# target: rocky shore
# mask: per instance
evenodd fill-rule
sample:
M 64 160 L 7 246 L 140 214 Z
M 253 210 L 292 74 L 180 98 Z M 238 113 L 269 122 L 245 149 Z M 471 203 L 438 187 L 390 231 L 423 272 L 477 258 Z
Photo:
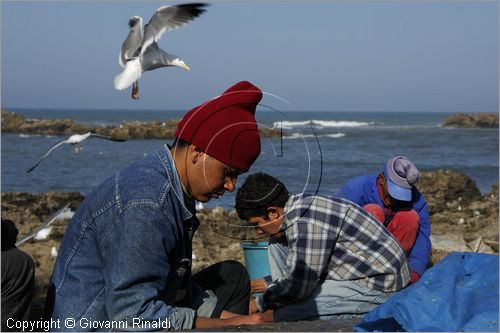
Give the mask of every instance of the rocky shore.
M 458 113 L 446 117 L 444 121 L 443 127 L 462 128 L 499 128 L 499 113 L 472 113 L 466 114 L 462 113 Z
M 449 170 L 440 170 L 431 172 L 423 172 L 417 186 L 427 199 L 430 213 L 433 239 L 433 262 L 437 262 L 449 252 L 469 248 L 467 244 L 477 242 L 475 250 L 498 253 L 499 232 L 498 227 L 498 185 L 493 186 L 491 192 L 482 196 L 473 180 L 461 173 Z M 255 232 L 238 219 L 235 211 L 227 211 L 221 208 L 203 209 L 197 212 L 201 223 L 194 239 L 194 254 L 193 267 L 196 271 L 221 260 L 232 259 L 244 262 L 240 242 L 244 240 L 252 240 L 257 238 Z M 83 200 L 81 193 L 71 192 L 62 193 L 56 192 L 48 192 L 39 194 L 8 192 L 2 194 L 2 218 L 9 218 L 16 222 L 20 238 L 33 230 L 68 202 L 74 212 Z M 69 220 L 64 218 L 53 223 L 50 235 L 44 240 L 30 240 L 19 247 L 32 256 L 36 264 L 40 296 L 45 292 L 55 259 L 51 254 L 52 247 L 57 250 Z
M 96 126 L 85 124 L 78 124 L 70 119 L 44 119 L 30 120 L 17 113 L 7 111 L 2 109 L 1 113 L 2 125 L 2 132 L 7 133 L 20 133 L 38 135 L 45 135 L 68 136 L 75 134 L 82 134 L 90 131 L 101 135 L 105 135 L 119 139 L 172 139 L 179 119 L 164 120 L 160 120 L 149 122 L 125 122 L 118 126 Z M 279 130 L 260 127 L 259 130 L 260 134 L 265 137 L 277 137 L 281 135 Z

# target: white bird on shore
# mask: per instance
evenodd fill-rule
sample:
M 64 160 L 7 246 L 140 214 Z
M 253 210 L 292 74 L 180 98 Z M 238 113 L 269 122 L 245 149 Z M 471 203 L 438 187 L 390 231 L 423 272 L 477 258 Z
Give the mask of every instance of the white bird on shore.
M 55 258 L 56 256 L 57 258 L 58 253 L 57 249 L 54 245 L 51 249 L 51 256 Z
M 122 73 L 115 77 L 114 84 L 115 89 L 119 90 L 123 90 L 132 85 L 132 99 L 138 99 L 138 80 L 141 76 L 143 72 L 162 67 L 173 66 L 182 68 L 188 71 L 190 70 L 189 66 L 181 59 L 177 56 L 168 53 L 159 48 L 157 43 L 161 37 L 165 32 L 170 31 L 185 25 L 204 12 L 207 4 L 201 3 L 191 3 L 179 5 L 159 7 L 144 28 L 144 36 L 142 33 L 142 18 L 138 16 L 134 16 L 130 18 L 129 23 L 130 30 L 122 46 L 119 59 L 119 63 L 124 69 Z
M 204 209 L 204 206 L 202 202 L 196 201 L 195 208 L 198 211 Z
M 42 229 L 37 232 L 34 237 L 35 240 L 43 240 L 48 239 L 46 238 L 50 235 L 52 228 L 53 227 L 48 227 L 43 229 Z
M 118 139 L 103 135 L 96 134 L 91 132 L 88 132 L 84 134 L 75 134 L 64 140 L 60 141 L 49 148 L 47 152 L 29 169 L 25 173 L 29 173 L 37 167 L 40 162 L 44 159 L 55 149 L 60 146 L 64 144 L 70 144 L 76 146 L 76 152 L 79 152 L 78 146 L 81 142 L 90 137 L 105 139 L 113 141 L 122 142 L 127 140 L 122 139 Z

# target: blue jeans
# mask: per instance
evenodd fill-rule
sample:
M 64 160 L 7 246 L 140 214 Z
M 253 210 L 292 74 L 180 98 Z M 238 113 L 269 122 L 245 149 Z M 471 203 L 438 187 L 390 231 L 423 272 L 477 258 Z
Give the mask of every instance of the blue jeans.
M 373 309 L 380 304 L 384 303 L 392 293 L 387 293 L 369 288 L 355 281 L 347 281 L 325 280 L 323 284 L 317 286 L 313 293 L 308 297 L 275 310 L 274 315 L 274 321 L 292 321 L 316 319 L 328 320 L 334 318 L 345 318 L 360 317 Z M 268 251 L 269 265 L 273 281 L 284 277 L 284 271 L 288 250 L 287 246 L 278 243 L 271 240 L 269 244 Z

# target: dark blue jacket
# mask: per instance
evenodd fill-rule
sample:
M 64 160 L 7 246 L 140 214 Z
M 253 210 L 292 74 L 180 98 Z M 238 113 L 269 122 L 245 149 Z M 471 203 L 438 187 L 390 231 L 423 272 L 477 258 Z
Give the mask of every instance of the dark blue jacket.
M 420 218 L 420 228 L 414 245 L 409 256 L 409 261 L 410 269 L 422 275 L 427 265 L 430 255 L 431 249 L 430 232 L 431 234 L 430 221 L 427 208 L 427 202 L 421 193 L 415 188 L 413 188 L 412 199 L 412 206 L 417 212 Z M 355 177 L 351 179 L 342 187 L 337 196 L 345 198 L 356 203 L 361 206 L 370 203 L 376 203 L 384 207 L 382 200 L 378 192 L 377 185 L 377 180 L 378 174 L 372 174 L 368 175 Z

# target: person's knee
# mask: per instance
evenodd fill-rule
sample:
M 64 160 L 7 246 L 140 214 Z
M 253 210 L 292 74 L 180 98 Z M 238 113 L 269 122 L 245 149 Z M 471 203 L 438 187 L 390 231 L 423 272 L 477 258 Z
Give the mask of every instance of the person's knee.
M 220 268 L 220 273 L 224 276 L 224 280 L 230 280 L 241 281 L 241 284 L 250 286 L 250 277 L 246 268 L 243 264 L 238 261 L 234 260 L 227 260 L 219 262 Z
M 395 237 L 400 243 L 405 253 L 409 254 L 415 242 L 419 228 L 419 224 L 420 220 L 417 212 L 414 209 L 406 211 L 401 211 L 397 212 L 388 227 L 389 230 Z
M 384 209 L 379 205 L 374 203 L 370 203 L 363 206 L 363 209 L 375 217 L 379 222 L 384 223 L 385 221 L 385 216 Z
M 393 223 L 397 223 L 399 228 L 403 229 L 408 232 L 412 233 L 416 233 L 418 231 L 419 227 L 420 219 L 418 213 L 413 209 L 406 211 L 400 211 L 395 214 L 393 221 Z

